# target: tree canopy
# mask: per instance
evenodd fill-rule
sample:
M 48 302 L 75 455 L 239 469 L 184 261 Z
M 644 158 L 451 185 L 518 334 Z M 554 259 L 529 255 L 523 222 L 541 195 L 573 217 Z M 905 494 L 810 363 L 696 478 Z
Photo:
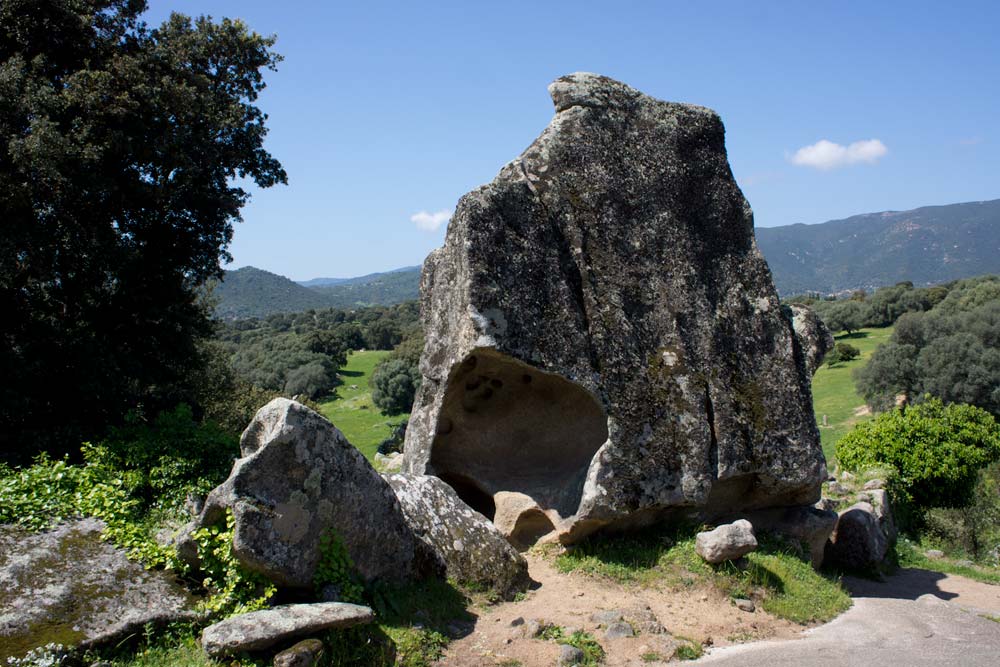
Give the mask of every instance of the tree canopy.
M 183 397 L 185 378 L 202 363 L 196 342 L 211 330 L 197 287 L 219 274 L 236 221 L 249 196 L 236 179 L 268 187 L 287 180 L 281 165 L 263 148 L 266 116 L 254 103 L 264 86 L 263 70 L 274 69 L 280 58 L 271 50 L 275 38 L 256 35 L 238 20 L 191 19 L 175 13 L 159 28 L 150 28 L 139 18 L 147 4 L 141 0 L 1 0 L 0 9 L 0 203 L 5 215 L 0 243 L 0 376 L 0 447 L 7 452 L 69 447 L 76 439 L 94 436 L 138 406 L 155 412 Z

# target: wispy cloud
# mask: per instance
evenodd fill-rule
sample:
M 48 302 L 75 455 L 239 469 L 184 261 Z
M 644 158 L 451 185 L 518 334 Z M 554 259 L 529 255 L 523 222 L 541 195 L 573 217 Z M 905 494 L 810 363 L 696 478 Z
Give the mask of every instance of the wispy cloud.
M 421 211 L 412 215 L 410 219 L 420 230 L 427 231 L 435 231 L 450 220 L 453 212 L 450 210 L 442 210 L 433 213 L 426 211 Z
M 859 163 L 866 163 L 873 164 L 888 153 L 888 149 L 879 139 L 873 139 L 857 141 L 846 146 L 824 139 L 814 144 L 802 147 L 789 157 L 790 162 L 797 165 L 827 170 Z

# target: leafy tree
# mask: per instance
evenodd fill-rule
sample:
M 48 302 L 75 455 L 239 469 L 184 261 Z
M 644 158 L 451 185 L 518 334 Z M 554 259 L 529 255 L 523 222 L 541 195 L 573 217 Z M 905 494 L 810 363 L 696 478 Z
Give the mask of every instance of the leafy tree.
M 1000 427 L 990 413 L 973 406 L 957 404 L 946 405 L 932 397 L 924 402 L 904 410 L 893 410 L 879 415 L 875 420 L 858 425 L 837 443 L 837 458 L 841 465 L 850 470 L 860 470 L 877 467 L 889 467 L 894 473 L 888 482 L 894 499 L 921 509 L 933 507 L 963 507 L 971 500 L 979 471 L 990 463 L 1000 459 Z
M 188 376 L 202 363 L 196 342 L 211 333 L 205 307 L 198 300 L 198 286 L 219 274 L 233 228 L 249 195 L 233 181 L 243 177 L 265 188 L 287 180 L 279 163 L 263 149 L 266 116 L 254 103 L 264 86 L 262 70 L 273 69 L 280 58 L 270 50 L 275 40 L 252 33 L 243 22 L 174 16 L 154 30 L 139 20 L 147 4 L 142 0 L 0 0 L 0 207 L 4 217 L 0 248 L 0 360 L 0 450 L 24 456 L 43 446 L 66 450 L 72 442 L 95 436 L 140 404 L 151 414 L 186 397 Z
M 335 371 L 321 361 L 312 361 L 289 372 L 284 387 L 284 393 L 289 396 L 303 394 L 311 398 L 317 398 L 330 392 L 336 384 L 336 378 Z
M 871 306 L 863 302 L 854 300 L 836 301 L 828 307 L 816 310 L 818 314 L 832 332 L 844 331 L 849 334 L 860 329 L 866 325 L 872 316 Z
M 844 342 L 838 342 L 832 350 L 828 353 L 824 359 L 828 367 L 831 367 L 838 363 L 843 362 L 850 361 L 860 356 L 860 350 L 856 347 Z
M 372 399 L 375 405 L 385 413 L 390 415 L 408 412 L 412 406 L 415 394 L 420 385 L 421 379 L 419 372 L 415 367 L 400 359 L 394 359 L 384 364 L 380 364 L 371 375 L 370 383 L 372 388 Z

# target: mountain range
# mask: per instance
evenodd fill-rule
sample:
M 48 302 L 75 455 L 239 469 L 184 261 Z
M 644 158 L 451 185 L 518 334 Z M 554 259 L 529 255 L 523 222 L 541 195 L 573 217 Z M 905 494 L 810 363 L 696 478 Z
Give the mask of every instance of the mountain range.
M 821 223 L 756 228 L 757 244 L 770 265 L 776 287 L 782 296 L 805 293 L 835 294 L 858 289 L 869 290 L 907 280 L 917 285 L 929 285 L 985 273 L 1000 273 L 1000 199 L 866 214 Z M 251 266 L 226 272 L 224 280 L 214 286 L 213 294 L 217 301 L 216 314 L 222 318 L 261 317 L 277 312 L 297 312 L 315 307 L 348 309 L 372 305 L 389 305 L 419 298 L 420 266 L 413 266 L 351 278 L 320 278 L 299 282 Z

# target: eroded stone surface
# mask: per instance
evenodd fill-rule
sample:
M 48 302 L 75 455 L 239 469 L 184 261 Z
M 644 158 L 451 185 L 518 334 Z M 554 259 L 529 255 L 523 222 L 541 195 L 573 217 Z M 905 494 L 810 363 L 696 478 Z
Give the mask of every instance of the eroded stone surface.
M 197 560 L 189 536 L 193 529 L 223 522 L 227 508 L 234 511 L 234 553 L 241 563 L 284 587 L 310 587 L 320 555 L 318 546 L 321 536 L 333 530 L 343 542 L 363 579 L 405 579 L 417 573 L 422 561 L 417 551 L 417 539 L 409 528 L 392 488 L 330 422 L 304 405 L 279 397 L 260 409 L 241 439 L 242 458 L 236 461 L 229 479 L 209 495 L 201 515 L 186 528 L 178 542 L 179 554 L 190 562 Z
M 90 518 L 59 525 L 51 531 L 32 533 L 10 526 L 0 526 L 0 659 L 5 665 L 7 657 L 20 657 L 33 648 L 51 643 L 69 646 L 94 647 L 114 642 L 141 629 L 148 623 L 155 625 L 196 618 L 195 601 L 169 574 L 161 571 L 147 571 L 138 563 L 128 560 L 124 551 L 100 539 L 105 524 L 97 519 Z
M 421 282 L 423 328 L 427 339 L 420 366 L 424 378 L 407 431 L 403 470 L 436 475 L 449 482 L 470 505 L 490 517 L 498 492 L 525 493 L 551 518 L 565 543 L 604 527 L 648 524 L 677 508 L 697 508 L 706 519 L 739 510 L 815 503 L 826 471 L 811 407 L 810 376 L 791 321 L 781 307 L 766 264 L 754 243 L 752 213 L 729 171 L 721 119 L 706 108 L 658 101 L 613 80 L 590 74 L 573 74 L 549 86 L 558 113 L 539 138 L 491 182 L 461 198 L 443 245 L 425 260 Z
M 827 353 L 834 348 L 835 342 L 833 335 L 819 317 L 809 307 L 799 304 L 791 304 L 788 308 L 790 312 L 793 328 L 799 351 L 798 355 L 804 364 L 807 373 L 812 376 L 820 366 Z
M 709 563 L 720 563 L 724 561 L 737 559 L 756 550 L 757 542 L 752 524 L 746 520 L 738 520 L 732 523 L 721 525 L 710 531 L 697 532 L 695 547 L 696 553 Z
M 858 502 L 840 513 L 836 526 L 826 547 L 826 562 L 849 568 L 860 569 L 875 567 L 883 563 L 892 543 L 896 538 L 896 529 L 887 493 L 882 488 L 858 494 Z
M 243 651 L 254 651 L 268 648 L 280 642 L 332 629 L 341 629 L 369 623 L 373 620 L 374 616 L 370 607 L 337 602 L 286 605 L 231 617 L 205 628 L 202 633 L 201 644 L 207 655 L 215 658 Z
M 415 534 L 421 538 L 441 561 L 448 576 L 464 583 L 472 583 L 491 589 L 504 598 L 510 599 L 518 592 L 524 591 L 530 582 L 525 559 L 513 549 L 496 527 L 484 516 L 464 503 L 452 488 L 437 477 L 400 474 L 390 474 L 385 477 L 398 497 L 407 521 Z

